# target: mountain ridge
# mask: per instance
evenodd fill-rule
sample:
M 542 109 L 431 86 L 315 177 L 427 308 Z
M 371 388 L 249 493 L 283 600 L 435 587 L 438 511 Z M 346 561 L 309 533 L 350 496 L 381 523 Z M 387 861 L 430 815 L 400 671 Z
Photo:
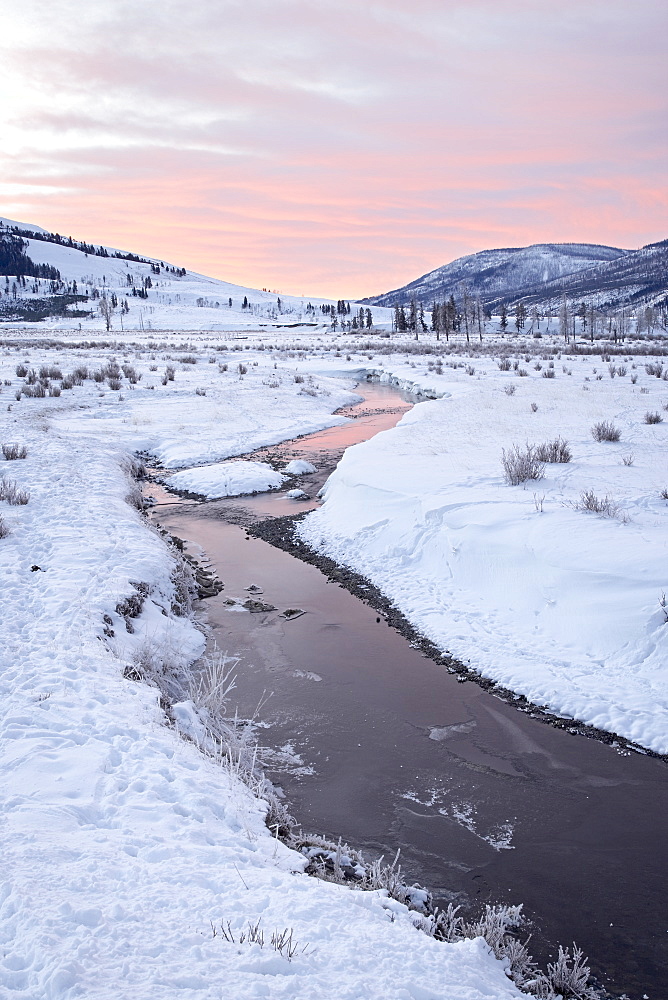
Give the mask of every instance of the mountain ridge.
M 656 303 L 668 294 L 668 241 L 660 241 L 636 250 L 632 250 L 596 244 L 569 243 L 561 244 L 539 243 L 528 246 L 492 249 L 465 256 L 433 270 L 397 289 L 361 300 L 372 305 L 382 306 L 407 305 L 413 298 L 427 307 L 434 301 L 443 301 L 452 295 L 459 300 L 465 288 L 469 295 L 479 296 L 486 307 L 496 310 L 502 305 L 513 307 L 521 301 L 528 305 L 555 306 L 564 294 L 569 298 L 594 299 L 598 307 Z

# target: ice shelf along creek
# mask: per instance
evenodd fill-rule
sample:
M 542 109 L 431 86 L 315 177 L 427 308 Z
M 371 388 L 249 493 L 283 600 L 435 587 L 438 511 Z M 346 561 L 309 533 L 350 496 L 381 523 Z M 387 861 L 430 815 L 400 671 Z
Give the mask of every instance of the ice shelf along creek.
M 199 605 L 217 648 L 240 658 L 234 703 L 241 717 L 251 717 L 262 698 L 260 738 L 266 753 L 266 773 L 284 792 L 302 828 L 348 842 L 373 856 L 393 857 L 399 847 L 404 874 L 430 889 L 438 901 L 481 907 L 487 902 L 524 903 L 531 951 L 544 966 L 561 944 L 577 943 L 589 957 L 593 973 L 612 995 L 668 997 L 668 932 L 666 854 L 668 839 L 668 772 L 665 762 L 543 724 L 468 680 L 463 683 L 392 628 L 378 612 L 306 562 L 247 533 L 250 524 L 315 506 L 286 498 L 285 491 L 197 504 L 160 492 L 153 516 L 224 582 L 224 591 Z M 390 385 L 363 384 L 364 402 L 345 411 L 356 420 L 252 454 L 254 460 L 308 458 L 320 471 L 303 482 L 312 497 L 347 447 L 395 424 L 412 401 Z M 253 614 L 228 600 L 247 601 L 251 585 L 262 589 L 258 599 L 277 610 Z M 280 616 L 289 607 L 307 612 L 291 621 Z

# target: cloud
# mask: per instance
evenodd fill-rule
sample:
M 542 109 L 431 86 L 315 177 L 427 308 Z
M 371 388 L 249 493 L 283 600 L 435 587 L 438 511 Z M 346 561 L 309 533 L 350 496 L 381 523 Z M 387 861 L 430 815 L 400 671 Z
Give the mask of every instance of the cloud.
M 496 245 L 575 240 L 633 246 L 666 236 L 665 170 L 665 7 L 654 0 L 564 0 L 557 6 L 537 0 L 372 0 L 367 4 L 345 0 L 201 0 L 196 5 L 174 0 L 148 4 L 115 0 L 96 6 L 77 0 L 34 0 L 23 10 L 5 1 L 0 59 L 3 129 L 0 214 L 30 217 L 46 227 L 172 259 L 188 267 L 253 285 L 350 297 L 394 287 L 460 254 Z

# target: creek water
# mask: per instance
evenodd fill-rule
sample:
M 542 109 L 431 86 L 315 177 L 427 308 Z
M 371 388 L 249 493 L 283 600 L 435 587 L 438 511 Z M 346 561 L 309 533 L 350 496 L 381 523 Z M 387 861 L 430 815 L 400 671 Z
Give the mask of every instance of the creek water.
M 668 771 L 664 761 L 616 748 L 542 724 L 469 681 L 462 683 L 415 648 L 370 607 L 296 557 L 244 532 L 244 523 L 307 508 L 279 493 L 214 503 L 167 505 L 168 495 L 160 495 L 159 521 L 220 576 L 226 589 L 202 604 L 213 642 L 240 659 L 235 698 L 241 716 L 251 716 L 262 699 L 260 738 L 268 749 L 267 773 L 283 790 L 303 829 L 346 841 L 374 857 L 383 852 L 389 860 L 400 847 L 404 875 L 427 886 L 439 900 L 478 906 L 488 902 L 524 903 L 533 954 L 543 964 L 554 956 L 557 942 L 582 946 L 598 979 L 612 994 L 654 1000 L 668 996 L 668 923 L 666 853 L 668 841 Z M 304 477 L 303 486 L 312 494 L 345 447 L 393 424 L 412 402 L 389 386 L 363 385 L 364 403 L 351 409 L 352 423 L 266 450 L 265 455 L 308 458 L 320 467 L 320 476 Z M 228 600 L 246 601 L 251 585 L 262 590 L 257 599 L 277 609 L 253 614 Z M 291 607 L 307 613 L 287 621 L 280 614 Z

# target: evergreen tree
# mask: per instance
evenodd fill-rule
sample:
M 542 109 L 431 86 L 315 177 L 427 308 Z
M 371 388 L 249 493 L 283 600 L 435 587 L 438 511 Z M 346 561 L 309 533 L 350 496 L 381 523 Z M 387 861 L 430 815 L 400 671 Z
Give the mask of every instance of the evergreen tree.
M 407 319 L 403 305 L 396 307 L 396 328 L 398 332 L 406 332 L 408 324 L 407 323 Z
M 408 328 L 411 332 L 415 332 L 417 330 L 418 316 L 417 304 L 415 298 L 412 298 L 409 307 Z
M 518 332 L 524 328 L 527 312 L 526 307 L 522 301 L 516 306 L 515 317 L 515 322 L 516 328 Z

